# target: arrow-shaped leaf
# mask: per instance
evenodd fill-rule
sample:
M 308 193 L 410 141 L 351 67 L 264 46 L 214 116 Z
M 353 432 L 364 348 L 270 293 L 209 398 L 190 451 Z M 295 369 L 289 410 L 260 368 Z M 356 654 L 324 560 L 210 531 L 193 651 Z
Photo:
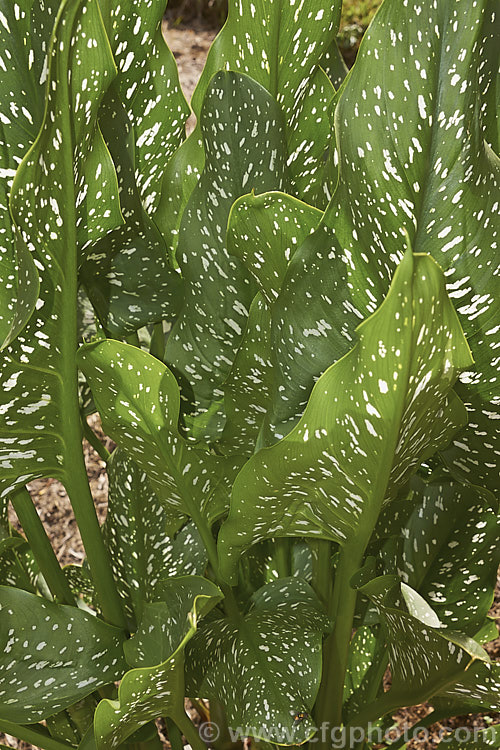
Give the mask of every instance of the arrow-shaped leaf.
M 497 371 L 495 350 L 498 340 L 496 289 L 498 230 L 499 160 L 484 141 L 481 107 L 481 40 L 489 28 L 491 16 L 486 13 L 487 0 L 478 1 L 472 8 L 468 0 L 435 2 L 431 0 L 384 1 L 363 39 L 356 63 L 345 83 L 335 111 L 335 126 L 339 158 L 339 183 L 321 228 L 294 257 L 275 315 L 276 336 L 280 337 L 280 361 L 286 374 L 276 385 L 275 436 L 290 430 L 302 412 L 315 379 L 350 347 L 356 324 L 379 305 L 387 291 L 394 268 L 402 255 L 399 237 L 403 226 L 408 232 L 415 252 L 429 252 L 445 270 L 449 293 L 456 306 L 476 362 L 471 388 L 486 402 L 495 394 Z M 324 334 L 318 339 L 308 336 L 324 318 L 339 337 Z M 490 465 L 496 465 L 495 447 L 491 451 Z M 314 303 L 307 297 L 315 289 Z
M 275 536 L 313 536 L 331 539 L 342 544 L 356 536 L 360 550 L 367 543 L 383 504 L 412 473 L 422 460 L 447 442 L 464 420 L 464 408 L 454 397 L 450 402 L 448 396 L 459 371 L 470 363 L 470 354 L 455 312 L 446 294 L 442 271 L 429 256 L 413 255 L 408 250 L 397 271 L 386 299 L 379 309 L 358 328 L 358 343 L 348 355 L 328 369 L 316 384 L 304 414 L 296 428 L 284 439 L 272 447 L 261 450 L 245 464 L 234 484 L 229 518 L 222 527 L 219 544 L 222 568 L 231 579 L 241 550 L 262 539 Z

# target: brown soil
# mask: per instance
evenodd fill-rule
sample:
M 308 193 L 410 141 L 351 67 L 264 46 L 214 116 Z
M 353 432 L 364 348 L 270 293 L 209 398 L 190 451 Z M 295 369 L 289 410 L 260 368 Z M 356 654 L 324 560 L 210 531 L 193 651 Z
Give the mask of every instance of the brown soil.
M 58 559 L 62 565 L 80 564 L 85 556 L 80 536 L 66 492 L 60 483 L 55 480 L 36 480 L 28 486 L 40 516 L 49 534 Z M 189 29 L 170 26 L 164 22 L 164 35 L 176 59 L 184 93 L 189 102 L 204 65 L 207 53 L 216 31 L 201 28 Z M 90 445 L 84 440 L 85 460 L 98 517 L 101 523 L 105 520 L 107 504 L 107 479 L 104 462 Z M 403 730 L 417 723 L 430 712 L 426 706 L 416 707 L 399 711 L 395 717 L 399 728 Z M 433 727 L 437 733 L 444 725 L 451 727 L 474 726 L 486 726 L 484 719 L 480 716 L 458 718 Z M 39 750 L 33 746 L 18 741 L 10 736 L 0 734 L 0 741 L 19 750 Z M 428 741 L 411 741 L 408 745 L 408 750 L 434 750 L 438 743 L 432 738 Z M 89 417 L 89 423 L 109 448 L 114 444 L 103 435 L 98 416 Z M 500 638 L 487 646 L 492 659 L 500 660 Z M 500 618 L 500 588 L 499 584 L 491 615 Z M 19 528 L 14 512 L 10 518 L 14 525 Z M 500 715 L 491 715 L 495 722 L 500 721 Z M 189 124 L 189 131 L 194 125 L 194 115 Z

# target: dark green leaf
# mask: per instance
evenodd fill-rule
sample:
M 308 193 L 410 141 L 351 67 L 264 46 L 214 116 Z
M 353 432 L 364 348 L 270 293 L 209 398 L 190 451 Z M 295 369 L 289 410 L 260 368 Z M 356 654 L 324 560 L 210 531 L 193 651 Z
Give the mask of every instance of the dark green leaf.
M 481 117 L 480 42 L 492 18 L 485 13 L 486 0 L 472 6 L 468 0 L 450 3 L 431 0 L 388 0 L 382 5 L 363 39 L 357 60 L 344 85 L 334 114 L 339 160 L 339 183 L 320 229 L 303 246 L 292 261 L 273 321 L 279 345 L 276 359 L 285 374 L 276 382 L 274 429 L 275 436 L 288 432 L 302 413 L 315 379 L 350 347 L 356 325 L 378 306 L 386 293 L 394 269 L 401 256 L 400 234 L 405 227 L 415 251 L 430 253 L 445 270 L 447 284 L 476 360 L 472 375 L 464 377 L 483 401 L 489 401 L 496 391 L 497 368 L 494 359 L 498 340 L 496 292 L 496 273 L 499 160 L 484 143 Z M 309 335 L 325 319 L 333 330 L 316 338 Z M 494 446 L 489 457 L 490 472 L 497 460 Z M 493 423 L 498 409 L 488 408 Z M 308 298 L 313 288 L 314 302 Z
M 185 419 L 195 438 L 211 440 L 218 436 L 224 425 L 222 386 L 228 375 L 242 339 L 255 289 L 242 263 L 228 255 L 226 247 L 226 227 L 231 206 L 236 198 L 253 190 L 260 192 L 285 187 L 286 153 L 281 113 L 277 104 L 264 88 L 246 76 L 228 72 L 216 74 L 208 89 L 201 114 L 201 124 L 207 156 L 205 168 L 185 210 L 179 236 L 178 259 L 186 284 L 184 303 L 180 316 L 169 337 L 165 361 L 174 368 L 181 382 L 184 396 L 190 402 Z
M 167 576 L 203 573 L 206 563 L 206 554 L 195 526 L 188 524 L 173 539 L 167 533 L 167 514 L 151 487 L 146 474 L 118 447 L 107 465 L 109 488 L 108 510 L 104 530 L 106 542 L 112 562 L 113 571 L 129 617 L 140 619 L 145 601 L 152 601 L 151 597 L 156 591 L 159 580 Z
M 475 641 L 460 634 L 438 628 L 435 616 L 418 594 L 403 584 L 403 597 L 410 612 L 406 611 L 396 604 L 395 599 L 399 585 L 395 577 L 386 576 L 374 580 L 361 587 L 361 591 L 374 601 L 387 628 L 390 664 L 392 676 L 391 689 L 370 705 L 361 707 L 360 713 L 352 720 L 353 724 L 368 717 L 379 717 L 398 707 L 418 704 L 430 700 L 447 692 L 455 694 L 464 678 L 480 663 L 480 669 L 489 669 L 489 659 L 486 653 Z
M 242 729 L 242 736 L 248 735 L 283 744 L 301 744 L 314 734 L 314 726 L 308 713 L 312 709 L 321 678 L 321 653 L 322 635 L 330 626 L 313 591 L 305 582 L 294 577 L 269 583 L 255 594 L 250 612 L 239 620 L 218 620 L 201 628 L 190 645 L 187 674 L 203 676 L 200 684 L 195 679 L 192 685 L 187 685 L 188 693 L 218 700 L 224 704 L 230 727 Z M 303 721 L 294 721 L 295 715 L 302 712 L 306 715 Z
M 295 193 L 306 201 L 324 203 L 323 182 L 324 159 L 331 133 L 327 109 L 334 92 L 326 76 L 318 67 L 324 53 L 334 37 L 340 21 L 341 2 L 314 0 L 302 4 L 272 3 L 262 0 L 250 3 L 230 0 L 227 21 L 211 48 L 203 73 L 193 96 L 192 107 L 199 121 L 203 101 L 213 76 L 220 70 L 232 70 L 247 74 L 270 93 L 279 102 L 285 123 L 288 159 Z M 170 162 L 166 172 L 160 205 L 155 218 L 168 243 L 175 247 L 183 209 L 203 169 L 205 157 L 202 146 L 200 130 L 198 126 Z M 262 158 L 262 153 L 256 145 L 255 158 Z M 279 187 L 268 185 L 266 189 Z
M 123 633 L 92 615 L 70 606 L 57 605 L 21 590 L 0 586 L 0 640 L 2 645 L 0 671 L 0 718 L 19 723 L 33 723 L 62 710 L 101 686 L 114 681 L 120 677 L 125 667 L 122 649 Z
M 415 589 L 431 604 L 442 623 L 473 636 L 483 623 L 492 603 L 500 554 L 498 546 L 499 524 L 497 505 L 493 497 L 483 490 L 454 483 L 425 484 L 420 482 L 413 487 L 418 501 L 407 520 L 393 531 L 397 534 L 386 545 L 382 552 L 387 573 L 397 570 L 401 579 Z

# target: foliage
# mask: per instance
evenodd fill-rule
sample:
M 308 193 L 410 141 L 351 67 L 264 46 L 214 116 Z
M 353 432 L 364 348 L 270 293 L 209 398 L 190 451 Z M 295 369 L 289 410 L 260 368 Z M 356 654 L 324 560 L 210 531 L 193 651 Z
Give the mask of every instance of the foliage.
M 198 125 L 186 140 L 185 126 L 190 110 L 181 92 L 174 59 L 160 35 L 164 1 L 72 0 L 0 0 L 1 129 L 0 382 L 0 730 L 48 750 L 160 746 L 155 720 L 164 717 L 174 749 L 182 733 L 194 750 L 206 747 L 184 709 L 184 697 L 210 700 L 209 717 L 220 733 L 215 750 L 227 747 L 231 732 L 252 736 L 255 746 L 331 744 L 329 733 L 343 727 L 352 749 L 374 745 L 351 738 L 369 725 L 387 728 L 396 709 L 429 701 L 435 719 L 500 710 L 500 673 L 483 646 L 498 634 L 489 616 L 499 560 L 498 507 L 497 266 L 499 186 L 498 43 L 494 0 L 384 0 L 366 31 L 356 63 L 348 74 L 336 44 L 342 3 L 329 0 L 230 3 L 227 22 L 213 44 L 192 102 Z M 86 551 L 84 566 L 61 569 L 25 485 L 40 476 L 60 479 L 68 492 Z M 99 528 L 81 451 L 84 431 L 107 461 L 109 505 L 106 523 Z M 116 448 L 110 457 L 85 421 L 95 409 Z M 494 727 L 477 738 L 481 746 L 499 746 Z M 23 536 L 9 525 L 9 502 L 20 520 Z M 384 675 L 389 666 L 392 686 L 384 692 Z

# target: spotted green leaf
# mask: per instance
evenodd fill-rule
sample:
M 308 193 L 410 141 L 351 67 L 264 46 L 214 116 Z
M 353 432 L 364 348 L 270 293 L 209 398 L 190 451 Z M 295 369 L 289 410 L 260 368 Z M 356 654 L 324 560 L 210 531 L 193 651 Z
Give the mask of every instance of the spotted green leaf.
M 165 522 L 168 533 L 176 529 L 188 517 L 198 521 L 203 518 L 211 524 L 224 513 L 227 507 L 229 486 L 241 462 L 238 458 L 223 458 L 192 446 L 179 434 L 178 425 L 180 403 L 179 388 L 175 377 L 165 365 L 148 353 L 135 347 L 112 340 L 108 340 L 83 346 L 79 352 L 79 364 L 89 383 L 106 433 L 119 444 L 146 475 L 165 510 Z
M 369 540 L 384 500 L 390 499 L 420 463 L 442 445 L 446 445 L 456 430 L 465 421 L 464 408 L 450 392 L 459 371 L 470 364 L 470 354 L 455 312 L 446 294 L 442 270 L 428 255 L 414 255 L 408 249 L 395 274 L 389 293 L 380 308 L 357 328 L 358 342 L 349 354 L 329 368 L 316 384 L 304 414 L 297 426 L 286 438 L 269 448 L 262 449 L 245 464 L 234 483 L 229 517 L 222 527 L 219 546 L 222 569 L 232 579 L 241 550 L 268 536 L 314 536 L 333 540 L 342 544 L 356 536 L 361 546 Z
M 44 107 L 52 107 L 54 96 L 46 89 L 51 51 L 55 43 L 69 45 L 70 29 L 63 34 L 59 31 L 57 38 L 51 35 L 60 3 L 56 0 L 48 0 L 42 5 L 31 0 L 20 0 L 16 3 L 2 2 L 0 6 L 1 20 L 0 27 L 2 83 L 0 90 L 1 111 L 0 136 L 2 151 L 0 158 L 0 230 L 2 249 L 0 256 L 0 278 L 3 292 L 0 298 L 0 346 L 5 346 L 12 342 L 29 319 L 37 303 L 39 292 L 38 265 L 33 253 L 33 236 L 27 236 L 25 225 L 34 206 L 26 207 L 23 196 L 16 202 L 17 191 L 26 183 L 39 184 L 41 177 L 61 156 L 54 153 L 60 148 L 61 123 L 55 123 L 51 133 L 40 134 L 35 149 L 36 159 L 42 154 L 48 159 L 30 168 L 31 158 L 25 155 L 36 139 L 44 116 Z M 86 133 L 81 121 L 81 113 L 87 99 L 98 96 L 98 92 L 84 92 L 93 75 L 91 66 L 75 67 L 73 82 L 75 110 L 74 122 L 79 124 L 76 140 L 77 167 L 75 182 L 78 194 L 78 239 L 82 245 L 97 234 L 121 223 L 114 168 L 99 131 L 91 128 Z M 36 204 L 42 232 L 37 244 L 58 231 L 54 207 L 60 200 L 55 191 L 48 211 L 43 211 L 44 202 Z M 75 62 L 83 47 L 75 45 L 70 59 Z M 11 187 L 13 194 L 12 212 L 15 222 L 10 219 L 8 203 Z M 52 65 L 51 84 L 55 85 L 60 74 Z M 94 61 L 96 69 L 100 69 L 107 53 Z M 14 183 L 13 178 L 24 156 L 24 161 Z M 97 167 L 100 171 L 100 180 L 95 177 Z
M 31 1 L 14 4 L 5 0 L 0 5 L 0 37 L 2 80 L 0 91 L 0 139 L 1 145 L 0 166 L 0 284 L 2 291 L 0 298 L 0 349 L 9 344 L 22 329 L 33 311 L 38 295 L 38 273 L 28 250 L 12 223 L 8 205 L 9 195 L 15 173 L 25 153 L 34 141 L 43 118 L 44 80 L 44 68 L 47 49 L 58 3 L 50 2 L 43 13 L 37 12 L 37 5 Z
M 193 684 L 187 684 L 188 693 L 222 701 L 226 710 L 230 727 L 241 727 L 243 737 L 247 735 L 282 744 L 302 744 L 314 734 L 314 726 L 309 714 L 314 703 L 321 676 L 321 653 L 322 635 L 329 629 L 329 622 L 311 588 L 302 579 L 290 578 L 269 583 L 254 594 L 251 610 L 238 620 L 219 620 L 202 626 L 190 644 L 187 665 L 187 674 L 203 675 L 201 682 L 193 678 Z M 303 721 L 295 721 L 295 714 L 305 713 Z
M 158 202 L 161 184 L 166 165 L 184 137 L 184 126 L 190 111 L 182 93 L 175 60 L 162 35 L 161 23 L 166 4 L 164 0 L 141 0 L 124 7 L 120 0 L 101 0 L 101 7 L 118 72 L 116 83 L 120 98 L 127 112 L 132 133 L 134 175 L 142 203 L 148 214 L 152 214 Z
M 419 482 L 414 489 L 418 500 L 407 520 L 394 528 L 395 535 L 386 545 L 382 552 L 387 572 L 397 571 L 402 580 L 416 590 L 430 603 L 443 624 L 474 636 L 483 623 L 492 603 L 500 557 L 498 548 L 499 528 L 498 508 L 495 499 L 487 491 L 454 483 L 426 484 Z
M 454 716 L 472 713 L 483 713 L 489 711 L 500 711 L 500 668 L 498 664 L 489 664 L 481 662 L 475 662 L 470 667 L 453 685 L 448 685 L 432 698 L 432 704 L 438 716 Z
M 165 512 L 150 485 L 146 475 L 119 447 L 113 453 L 107 464 L 107 471 L 109 483 L 108 507 L 104 530 L 104 534 L 112 563 L 114 576 L 126 605 L 127 615 L 133 620 L 140 617 L 149 590 L 154 589 L 160 578 L 164 577 L 171 550 L 171 543 L 167 534 Z
M 108 508 L 104 530 L 105 540 L 110 553 L 114 575 L 125 603 L 127 614 L 133 619 L 140 619 L 144 603 L 150 599 L 150 592 L 154 593 L 159 580 L 168 576 L 203 573 L 206 563 L 206 554 L 196 529 L 192 524 L 188 524 L 173 537 L 168 535 L 166 512 L 153 491 L 145 473 L 118 447 L 106 465 L 109 483 Z
M 92 189 L 102 189 L 108 212 L 113 213 L 112 188 L 107 167 L 114 171 L 97 126 L 97 113 L 103 93 L 112 81 L 115 71 L 96 0 L 62 2 L 53 36 L 47 74 L 48 94 L 44 123 L 35 143 L 16 173 L 11 198 L 11 209 L 29 247 L 40 277 L 40 293 L 35 312 L 26 327 L 2 354 L 0 360 L 0 414 L 2 418 L 0 429 L 0 494 L 4 495 L 35 477 L 50 476 L 64 480 L 72 476 L 73 462 L 66 450 L 79 419 L 75 354 L 76 344 L 77 252 L 82 240 L 105 230 L 112 217 L 106 218 L 93 203 L 95 214 L 87 216 L 89 197 L 85 189 L 89 164 L 94 167 L 105 149 L 107 156 L 102 181 L 94 180 Z M 88 54 L 88 42 L 97 44 L 92 55 Z M 71 87 L 68 82 L 68 68 L 72 68 Z
M 0 718 L 19 723 L 33 723 L 62 710 L 102 686 L 120 678 L 125 668 L 122 647 L 124 634 L 96 617 L 73 607 L 58 605 L 18 589 L 0 586 L 0 641 L 2 645 L 0 662 Z
M 208 580 L 196 577 L 186 577 L 163 583 L 163 601 L 148 605 L 144 613 L 143 622 L 135 636 L 127 645 L 127 656 L 137 667 L 127 672 L 120 683 L 117 700 L 104 700 L 99 703 L 94 718 L 94 730 L 97 750 L 105 750 L 116 747 L 142 726 L 160 716 L 168 716 L 174 719 L 184 715 L 184 649 L 197 630 L 198 620 L 212 608 L 222 597 L 220 590 Z
M 279 293 L 288 265 L 296 250 L 319 223 L 322 217 L 321 211 L 283 193 L 272 192 L 259 195 L 252 194 L 241 197 L 234 204 L 229 215 L 227 241 L 229 253 L 239 258 L 254 277 L 269 304 L 274 303 Z
M 249 455 L 254 451 L 256 441 L 269 403 L 272 377 L 270 323 L 270 306 L 277 296 L 288 264 L 298 246 L 317 224 L 322 216 L 320 211 L 286 194 L 275 192 L 259 195 L 251 194 L 238 199 L 233 206 L 229 217 L 227 245 L 229 253 L 240 259 L 254 278 L 261 290 L 252 301 L 245 331 L 229 375 L 223 386 L 227 419 L 219 444 L 225 452 L 239 452 Z
M 334 39 L 326 51 L 321 62 L 321 66 L 330 79 L 335 89 L 338 90 L 348 73 L 348 69 L 341 53 L 336 39 Z
M 288 161 L 295 194 L 307 201 L 324 203 L 322 180 L 324 157 L 330 138 L 327 107 L 335 92 L 327 77 L 318 67 L 324 53 L 334 37 L 340 21 L 341 3 L 318 0 L 298 4 L 289 2 L 270 3 L 265 0 L 245 3 L 230 0 L 227 22 L 211 47 L 204 70 L 192 99 L 192 107 L 198 119 L 211 78 L 220 70 L 231 70 L 246 74 L 266 89 L 279 103 L 285 122 Z M 202 146 L 200 130 L 198 126 L 177 153 L 167 168 L 160 205 L 155 218 L 168 242 L 176 246 L 181 213 L 203 168 L 205 158 Z
M 344 696 L 343 701 L 345 703 L 359 690 L 363 683 L 371 666 L 375 656 L 377 645 L 377 638 L 372 629 L 366 626 L 362 626 L 357 629 L 350 643 L 349 656 L 344 687 Z
M 458 382 L 455 387 L 456 392 L 466 406 L 469 414 L 468 425 L 456 434 L 450 445 L 439 454 L 453 475 L 464 482 L 479 485 L 494 493 L 498 490 L 497 469 L 497 463 L 500 452 L 500 415 L 498 411 L 498 399 L 494 399 L 492 403 L 484 402 L 478 394 L 473 392 L 467 384 Z
M 184 397 L 187 402 L 185 419 L 195 438 L 214 439 L 222 430 L 224 423 L 222 386 L 228 375 L 241 341 L 255 289 L 243 264 L 228 254 L 226 246 L 226 228 L 230 210 L 235 199 L 253 190 L 260 192 L 285 187 L 286 153 L 281 112 L 276 102 L 262 86 L 244 75 L 222 71 L 212 79 L 205 98 L 201 115 L 201 124 L 207 158 L 202 176 L 191 196 L 182 219 L 177 256 L 185 282 L 185 292 L 182 310 L 167 342 L 166 361 L 175 371 L 180 381 Z
M 344 85 L 335 110 L 335 128 L 339 159 L 339 183 L 320 228 L 303 246 L 292 261 L 274 319 L 276 338 L 280 338 L 280 364 L 286 374 L 276 383 L 276 411 L 271 421 L 276 436 L 290 430 L 301 414 L 315 379 L 335 360 L 344 355 L 352 344 L 355 326 L 381 303 L 401 254 L 400 235 L 404 228 L 409 234 L 415 252 L 428 252 L 444 269 L 448 288 L 475 358 L 470 387 L 486 402 L 495 394 L 498 302 L 495 292 L 498 248 L 499 160 L 484 142 L 481 107 L 481 40 L 492 19 L 485 11 L 488 0 L 479 0 L 473 6 L 466 0 L 436 2 L 432 0 L 389 0 L 380 7 L 361 44 L 358 57 Z M 336 333 L 321 331 L 318 322 L 325 319 Z M 311 289 L 315 290 L 314 305 L 307 299 Z M 319 330 L 319 337 L 310 337 L 310 330 Z M 490 466 L 498 460 L 491 450 Z
M 372 580 L 361 587 L 361 591 L 374 601 L 386 626 L 392 679 L 391 689 L 369 704 L 362 707 L 358 715 L 351 720 L 353 724 L 364 721 L 366 717 L 379 717 L 401 706 L 415 705 L 429 700 L 433 703 L 433 696 L 441 696 L 445 691 L 457 692 L 462 679 L 478 664 L 480 669 L 489 668 L 489 658 L 484 650 L 473 640 L 458 633 L 437 627 L 426 610 L 411 606 L 419 596 L 409 588 L 406 593 L 406 601 L 410 606 L 409 612 L 395 603 L 393 586 L 397 579 L 389 575 Z
M 485 22 L 483 26 L 483 37 L 480 50 L 481 63 L 480 68 L 480 79 L 482 98 L 482 109 L 485 139 L 498 156 L 500 155 L 500 69 L 498 65 L 498 55 L 499 23 L 498 8 L 494 0 L 488 0 L 485 10 Z
M 164 240 L 144 208 L 137 180 L 140 176 L 136 170 L 137 154 L 134 127 L 130 120 L 130 114 L 120 100 L 117 83 L 105 98 L 100 110 L 100 125 L 117 169 L 120 193 L 120 200 L 125 223 L 93 245 L 80 272 L 80 277 L 104 328 L 111 336 L 119 338 L 129 335 L 142 326 L 165 319 L 172 320 L 180 307 L 182 296 L 181 278 L 172 266 Z M 144 108 L 149 107 L 147 98 L 143 103 Z M 168 160 L 168 151 L 162 157 Z
M 126 13 L 116 0 L 107 0 L 104 10 L 118 73 L 113 89 L 106 97 L 100 111 L 100 124 L 118 173 L 121 206 L 126 223 L 94 245 L 82 273 L 82 277 L 105 329 L 114 337 L 122 337 L 147 324 L 175 317 L 182 295 L 179 276 L 173 269 L 166 244 L 150 217 L 157 203 L 165 167 L 184 137 L 184 125 L 190 111 L 181 90 L 175 61 L 162 36 L 161 23 L 165 3 L 161 1 L 135 3 Z

